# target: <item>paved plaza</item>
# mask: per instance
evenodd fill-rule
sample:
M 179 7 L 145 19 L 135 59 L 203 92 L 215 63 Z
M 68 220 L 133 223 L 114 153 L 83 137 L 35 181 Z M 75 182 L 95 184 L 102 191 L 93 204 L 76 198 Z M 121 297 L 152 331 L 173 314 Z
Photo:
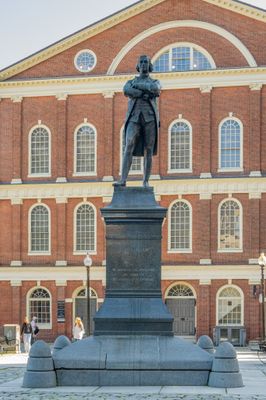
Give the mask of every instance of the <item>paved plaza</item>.
M 26 368 L 27 358 L 27 354 L 0 354 L 0 399 L 7 400 L 12 399 L 29 400 L 56 400 L 60 399 L 73 400 L 120 400 L 129 399 L 140 400 L 144 399 L 157 400 L 223 400 L 227 399 L 266 400 L 266 353 L 258 353 L 247 348 L 241 348 L 237 350 L 240 367 L 245 387 L 236 389 L 224 389 L 204 387 L 116 387 L 59 387 L 51 389 L 25 389 L 21 387 L 24 372 Z

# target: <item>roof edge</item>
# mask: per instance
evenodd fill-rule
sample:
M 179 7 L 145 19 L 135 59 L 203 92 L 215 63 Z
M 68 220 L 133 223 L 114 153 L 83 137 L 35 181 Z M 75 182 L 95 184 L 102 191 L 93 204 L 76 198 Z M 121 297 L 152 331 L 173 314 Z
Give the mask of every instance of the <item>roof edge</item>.
M 71 34 L 40 50 L 5 68 L 0 71 L 0 81 L 3 81 L 56 55 L 79 43 L 108 29 L 156 5 L 161 3 L 166 0 L 140 0 L 135 3 L 105 18 L 94 23 Z M 208 3 L 215 5 L 260 21 L 266 22 L 266 11 L 238 0 L 202 0 Z

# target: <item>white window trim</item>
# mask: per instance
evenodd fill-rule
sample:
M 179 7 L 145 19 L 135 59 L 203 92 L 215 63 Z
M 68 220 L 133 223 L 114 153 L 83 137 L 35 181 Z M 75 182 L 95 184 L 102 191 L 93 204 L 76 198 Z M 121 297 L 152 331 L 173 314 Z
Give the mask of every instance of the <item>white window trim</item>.
M 97 57 L 95 53 L 92 50 L 88 49 L 82 49 L 75 55 L 74 60 L 74 65 L 76 69 L 80 72 L 85 73 L 89 73 L 96 67 L 97 63 Z M 94 56 L 95 62 L 92 68 L 88 70 L 85 71 L 79 68 L 77 64 L 77 59 L 81 53 L 83 53 L 86 52 L 90 53 Z
M 216 65 L 212 56 L 202 47 L 198 45 L 191 42 L 176 42 L 162 48 L 154 55 L 152 59 L 152 63 L 154 63 L 161 55 L 167 51 L 169 51 L 169 68 L 168 72 L 172 72 L 175 70 L 170 69 L 170 65 L 172 65 L 172 50 L 173 48 L 182 47 L 189 47 L 190 49 L 190 69 L 193 70 L 193 56 L 192 49 L 194 49 L 200 52 L 206 57 L 209 62 L 211 66 L 211 69 L 216 69 Z
M 193 152 L 192 151 L 193 141 L 192 130 L 192 126 L 188 120 L 184 119 L 175 119 L 170 125 L 168 129 L 168 169 L 167 173 L 192 173 L 192 156 Z M 188 169 L 171 169 L 171 131 L 174 124 L 179 123 L 177 122 L 182 122 L 188 125 L 190 130 L 189 134 L 190 136 L 190 153 L 189 158 L 190 156 L 190 161 L 189 163 L 190 165 Z
M 49 206 L 48 206 L 44 203 L 34 203 L 30 208 L 28 212 L 28 255 L 31 256 L 36 256 L 41 255 L 39 256 L 47 255 L 51 255 L 51 212 Z M 48 220 L 49 236 L 48 245 L 49 249 L 50 250 L 41 252 L 37 251 L 32 251 L 31 248 L 31 214 L 33 209 L 38 206 L 44 206 L 48 211 Z
M 120 168 L 119 173 L 120 177 L 122 173 L 122 169 L 123 153 L 123 139 L 124 129 L 124 125 L 123 125 L 120 131 Z M 141 157 L 141 170 L 139 171 L 129 171 L 129 175 L 142 175 L 143 173 L 144 168 L 144 164 L 143 157 Z
M 167 289 L 165 293 L 165 299 L 180 298 L 192 298 L 196 299 L 197 297 L 196 292 L 193 286 L 185 281 L 177 281 L 173 283 L 167 288 Z M 178 285 L 183 285 L 189 287 L 193 293 L 193 296 L 169 296 L 169 293 L 171 289 Z
M 87 251 L 88 251 L 90 255 L 96 255 L 97 253 L 97 211 L 96 207 L 90 202 L 86 201 L 85 202 L 81 202 L 75 206 L 77 207 L 74 208 L 74 216 L 73 220 L 74 224 L 73 231 L 74 235 L 73 240 L 73 255 L 86 255 Z M 76 236 L 77 230 L 76 232 L 77 212 L 78 208 L 83 205 L 88 205 L 92 207 L 94 211 L 95 220 L 94 239 L 95 250 L 93 251 L 89 250 L 83 251 L 77 251 L 76 248 Z
M 229 171 L 236 172 L 243 171 L 243 124 L 241 120 L 235 117 L 225 117 L 220 123 L 218 129 L 218 143 L 219 141 L 218 148 L 218 172 L 231 172 Z M 240 167 L 236 167 L 236 168 L 229 167 L 225 168 L 226 167 L 221 167 L 221 130 L 222 126 L 226 121 L 230 121 L 231 120 L 235 121 L 239 124 L 240 128 Z
M 242 289 L 238 286 L 233 284 L 229 285 L 230 284 L 227 285 L 221 286 L 217 292 L 216 297 L 216 326 L 243 326 L 244 324 L 244 295 Z M 222 291 L 223 290 L 228 287 L 233 288 L 234 288 L 239 292 L 241 299 L 241 323 L 239 324 L 230 324 L 226 325 L 222 324 L 219 324 L 219 320 L 218 316 L 219 312 L 219 296 Z M 228 299 L 230 299 L 229 296 Z
M 193 220 L 192 211 L 192 207 L 190 203 L 187 200 L 183 199 L 175 199 L 170 205 L 168 209 L 168 216 L 169 214 L 168 223 L 168 248 L 167 253 L 176 253 L 174 254 L 181 253 L 192 253 L 192 225 L 193 227 L 192 218 Z M 182 202 L 186 203 L 189 207 L 190 213 L 190 228 L 189 245 L 189 249 L 179 249 L 177 250 L 171 249 L 171 209 L 174 204 L 178 202 Z
M 95 126 L 90 123 L 80 123 L 76 128 L 74 132 L 74 171 L 73 176 L 96 176 L 97 174 L 97 131 L 95 127 Z M 80 128 L 84 126 L 87 126 L 91 128 L 94 132 L 95 136 L 94 150 L 95 154 L 94 171 L 90 172 L 77 172 L 77 133 Z
M 30 309 L 29 305 L 30 299 L 31 294 L 37 289 L 43 289 L 49 293 L 50 299 L 50 323 L 39 323 L 37 319 L 37 324 L 40 329 L 52 329 L 52 297 L 51 293 L 46 287 L 42 286 L 35 286 L 28 291 L 26 297 L 26 301 L 27 307 L 26 305 L 27 315 L 30 321 L 32 317 L 30 314 Z
M 218 245 L 217 252 L 220 253 L 239 253 L 243 252 L 243 210 L 242 205 L 238 199 L 234 198 L 227 198 L 223 200 L 219 203 L 218 210 Z M 237 203 L 239 207 L 239 211 L 240 215 L 239 214 L 240 222 L 240 248 L 236 248 L 224 249 L 220 248 L 220 231 L 221 227 L 220 214 L 221 208 L 223 204 L 228 201 L 233 201 Z
M 49 128 L 45 125 L 43 124 L 38 124 L 36 125 L 30 129 L 28 136 L 28 176 L 29 178 L 34 177 L 51 177 L 51 132 Z M 42 128 L 44 129 L 48 132 L 49 144 L 48 142 L 49 158 L 49 172 L 47 173 L 31 173 L 31 137 L 34 130 L 38 128 Z

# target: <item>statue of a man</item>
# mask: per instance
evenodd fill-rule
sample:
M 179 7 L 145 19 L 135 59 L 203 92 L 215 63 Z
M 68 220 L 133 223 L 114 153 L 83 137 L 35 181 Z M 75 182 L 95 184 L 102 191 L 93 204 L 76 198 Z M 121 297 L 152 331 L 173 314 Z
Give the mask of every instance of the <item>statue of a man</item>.
M 124 131 L 125 139 L 125 148 L 122 165 L 122 173 L 121 180 L 113 184 L 116 186 L 125 186 L 128 175 L 132 162 L 132 156 L 144 156 L 144 169 L 143 186 L 147 188 L 152 166 L 152 156 L 157 153 L 157 148 L 159 121 L 159 117 L 156 99 L 160 94 L 161 87 L 159 81 L 154 79 L 150 78 L 149 74 L 153 68 L 150 58 L 146 54 L 139 57 L 136 68 L 139 73 L 134 79 L 127 82 L 124 87 L 124 93 L 129 99 Z

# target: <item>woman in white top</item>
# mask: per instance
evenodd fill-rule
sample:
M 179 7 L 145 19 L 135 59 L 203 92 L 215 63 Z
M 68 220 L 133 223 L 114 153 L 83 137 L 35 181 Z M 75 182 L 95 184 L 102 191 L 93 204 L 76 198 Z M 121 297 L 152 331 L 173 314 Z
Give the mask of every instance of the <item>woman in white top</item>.
M 83 337 L 84 333 L 85 333 L 83 324 L 80 318 L 78 317 L 76 317 L 75 322 L 73 329 L 73 337 L 74 341 L 81 340 Z

